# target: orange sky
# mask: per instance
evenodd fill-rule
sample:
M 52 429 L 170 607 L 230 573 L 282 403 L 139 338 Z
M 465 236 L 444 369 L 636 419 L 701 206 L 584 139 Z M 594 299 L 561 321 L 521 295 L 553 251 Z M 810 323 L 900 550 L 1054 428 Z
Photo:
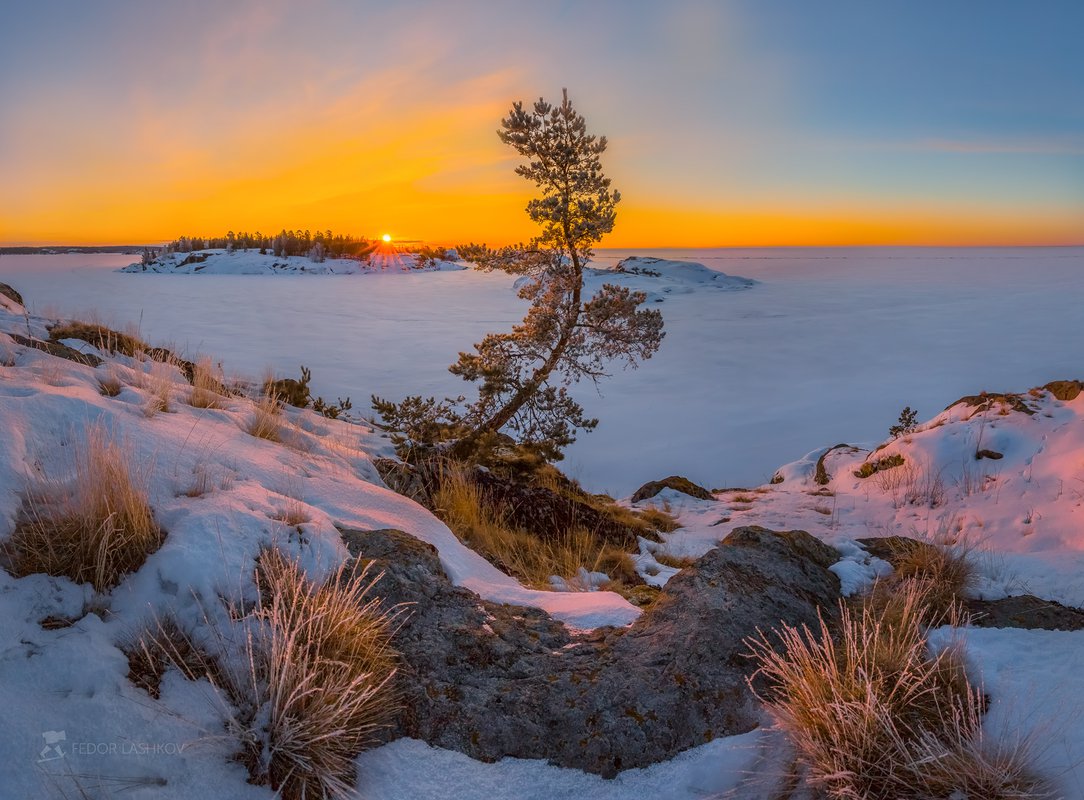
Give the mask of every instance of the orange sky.
M 228 230 L 322 229 L 450 244 L 476 240 L 498 245 L 527 238 L 535 232 L 522 210 L 532 188 L 512 173 L 517 160 L 493 133 L 513 100 L 569 88 L 591 128 L 611 139 L 603 164 L 624 197 L 608 247 L 681 247 L 881 244 L 956 245 L 1084 244 L 1084 141 L 1078 123 L 1028 110 L 1035 94 L 1020 90 L 1019 111 L 999 122 L 983 109 L 955 120 L 903 67 L 839 101 L 827 87 L 838 85 L 824 53 L 797 40 L 787 52 L 773 51 L 751 4 L 742 15 L 701 3 L 678 3 L 630 56 L 630 44 L 645 31 L 620 28 L 610 39 L 588 26 L 573 35 L 567 60 L 511 40 L 463 37 L 484 25 L 542 31 L 560 29 L 562 11 L 495 12 L 483 4 L 422 3 L 432 13 L 410 16 L 391 10 L 356 12 L 322 3 L 304 15 L 286 2 L 209 4 L 199 13 L 111 1 L 66 25 L 30 9 L 0 36 L 0 196 L 0 243 L 152 243 L 184 234 L 217 235 Z M 877 110 L 878 93 L 892 90 L 894 103 Z M 950 91 L 954 81 L 934 75 L 922 78 Z M 967 52 L 955 52 L 953 65 L 968 70 Z

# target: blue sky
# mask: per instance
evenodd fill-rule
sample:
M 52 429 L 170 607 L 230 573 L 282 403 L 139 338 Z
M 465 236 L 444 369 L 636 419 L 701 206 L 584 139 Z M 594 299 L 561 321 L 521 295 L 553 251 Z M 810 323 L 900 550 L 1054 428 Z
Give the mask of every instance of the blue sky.
M 525 193 L 493 132 L 513 99 L 557 96 L 565 85 L 593 128 L 612 142 L 604 163 L 625 198 L 613 244 L 1084 243 L 1084 2 L 582 2 L 536 3 L 360 2 L 4 3 L 0 10 L 0 232 L 0 242 L 168 238 L 194 228 L 331 226 L 365 234 L 387 226 L 417 238 L 510 239 L 530 233 L 521 217 Z

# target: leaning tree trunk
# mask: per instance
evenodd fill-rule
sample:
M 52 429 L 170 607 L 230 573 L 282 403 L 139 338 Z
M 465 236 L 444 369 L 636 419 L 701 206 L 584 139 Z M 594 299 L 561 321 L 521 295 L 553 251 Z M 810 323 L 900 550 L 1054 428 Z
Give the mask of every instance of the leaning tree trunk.
M 583 278 L 582 266 L 576 249 L 569 243 L 568 247 L 575 273 L 576 281 L 571 300 L 572 313 L 570 318 L 564 323 L 560 337 L 545 362 L 535 370 L 530 379 L 519 388 L 510 400 L 474 429 L 468 438 L 473 439 L 484 433 L 495 433 L 510 422 L 527 401 L 536 393 L 556 367 L 565 351 L 577 324 L 582 310 L 581 297 Z M 566 243 L 571 239 L 567 219 L 564 224 Z

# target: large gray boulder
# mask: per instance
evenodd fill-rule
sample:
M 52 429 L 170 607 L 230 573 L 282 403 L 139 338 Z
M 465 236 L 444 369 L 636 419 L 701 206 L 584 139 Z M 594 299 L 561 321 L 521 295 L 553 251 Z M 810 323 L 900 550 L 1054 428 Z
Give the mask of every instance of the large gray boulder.
M 403 710 L 390 737 L 410 736 L 490 762 L 506 756 L 537 758 L 607 776 L 671 758 L 680 751 L 721 736 L 745 732 L 759 724 L 762 717 L 746 681 L 754 670 L 744 639 L 783 623 L 816 625 L 818 608 L 833 614 L 839 594 L 839 581 L 827 568 L 839 558 L 835 551 L 802 531 L 775 532 L 751 526 L 735 530 L 723 543 L 671 579 L 656 604 L 627 629 L 603 629 L 576 636 L 540 610 L 493 604 L 448 581 L 433 548 L 399 531 L 343 531 L 350 553 L 385 571 L 376 591 L 388 604 L 411 603 L 409 614 L 393 640 L 404 661 L 398 677 Z

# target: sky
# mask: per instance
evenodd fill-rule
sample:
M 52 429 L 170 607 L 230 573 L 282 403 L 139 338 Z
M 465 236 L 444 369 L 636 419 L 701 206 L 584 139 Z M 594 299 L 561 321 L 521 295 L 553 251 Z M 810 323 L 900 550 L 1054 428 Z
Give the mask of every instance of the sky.
M 523 210 L 533 188 L 513 173 L 517 158 L 494 133 L 515 100 L 558 99 L 564 86 L 592 132 L 608 136 L 604 167 L 623 197 L 607 247 L 691 247 L 841 245 L 1059 245 L 1084 243 L 1084 4 L 1078 0 L 1023 2 L 944 0 L 744 0 L 525 2 L 310 0 L 189 0 L 185 2 L 0 0 L 0 244 L 150 243 L 235 230 L 315 229 L 452 244 L 470 241 L 505 244 L 535 233 Z

